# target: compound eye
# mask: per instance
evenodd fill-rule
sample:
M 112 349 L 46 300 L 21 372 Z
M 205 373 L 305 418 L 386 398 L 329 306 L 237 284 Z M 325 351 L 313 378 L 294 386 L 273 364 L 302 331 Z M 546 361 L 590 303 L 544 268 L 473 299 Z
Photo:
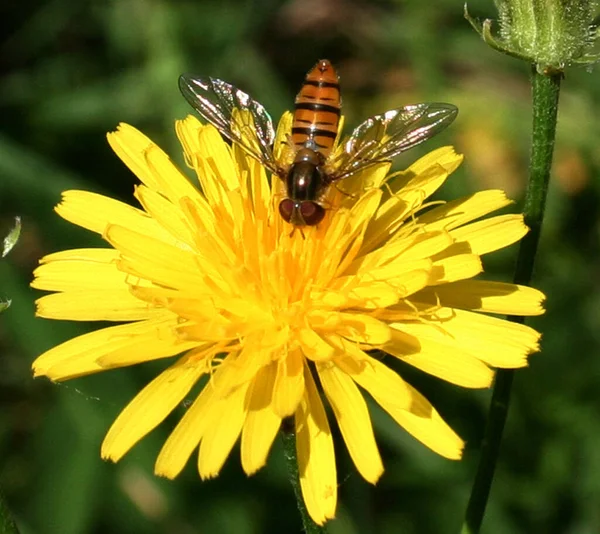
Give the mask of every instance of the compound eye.
M 279 205 L 279 211 L 281 216 L 286 222 L 290 223 L 294 209 L 294 203 L 291 199 L 287 198 L 281 201 Z
M 300 206 L 300 214 L 306 225 L 311 226 L 317 225 L 320 221 L 321 222 L 325 215 L 325 209 L 320 205 L 313 201 L 303 201 Z

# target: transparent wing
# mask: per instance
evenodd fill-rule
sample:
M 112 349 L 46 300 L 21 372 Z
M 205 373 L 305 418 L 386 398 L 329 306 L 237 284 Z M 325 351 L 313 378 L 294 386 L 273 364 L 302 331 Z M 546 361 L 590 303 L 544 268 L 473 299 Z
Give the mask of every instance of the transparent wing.
M 275 134 L 271 118 L 263 106 L 248 95 L 230 84 L 219 79 L 207 77 L 198 77 L 188 74 L 182 74 L 179 79 L 179 87 L 183 95 L 190 105 L 207 121 L 218 129 L 227 139 L 238 144 L 251 156 L 266 166 L 272 172 L 277 172 L 278 167 L 273 156 L 272 150 Z
M 388 161 L 398 154 L 415 146 L 441 132 L 454 120 L 458 112 L 457 108 L 451 104 L 439 103 L 422 103 L 392 110 L 369 118 L 356 128 L 344 146 L 344 150 L 328 163 L 333 170 L 330 175 L 330 181 L 342 179 L 370 165 Z

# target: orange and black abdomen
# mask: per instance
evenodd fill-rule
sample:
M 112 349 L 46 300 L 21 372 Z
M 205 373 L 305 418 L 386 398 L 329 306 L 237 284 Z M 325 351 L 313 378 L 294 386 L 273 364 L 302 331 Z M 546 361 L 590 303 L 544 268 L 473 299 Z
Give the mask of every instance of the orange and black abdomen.
M 299 149 L 306 146 L 319 152 L 326 158 L 331 151 L 337 134 L 341 110 L 341 100 L 338 76 L 334 68 L 328 60 L 320 60 L 308 74 L 299 93 L 296 98 L 294 116 L 292 128 L 292 140 L 295 146 Z

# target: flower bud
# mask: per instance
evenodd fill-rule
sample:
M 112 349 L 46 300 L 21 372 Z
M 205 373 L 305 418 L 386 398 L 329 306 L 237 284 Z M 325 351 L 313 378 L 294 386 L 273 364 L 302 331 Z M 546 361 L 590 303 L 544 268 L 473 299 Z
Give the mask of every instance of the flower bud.
M 494 0 L 498 10 L 499 36 L 492 36 L 492 20 L 486 19 L 483 23 L 471 17 L 465 3 L 465 17 L 481 36 L 487 44 L 499 51 L 535 64 L 539 73 L 558 73 L 571 64 L 590 64 L 596 62 L 600 56 L 589 53 L 598 34 L 597 26 L 592 22 L 597 2 L 589 0 Z

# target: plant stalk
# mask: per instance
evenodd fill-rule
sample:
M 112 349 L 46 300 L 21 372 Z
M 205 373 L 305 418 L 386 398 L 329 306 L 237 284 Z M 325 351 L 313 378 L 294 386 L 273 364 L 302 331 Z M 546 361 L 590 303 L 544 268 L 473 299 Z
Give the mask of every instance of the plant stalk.
M 555 140 L 559 97 L 562 73 L 545 75 L 538 72 L 535 65 L 532 65 L 532 99 L 533 115 L 532 138 L 529 175 L 523 211 L 525 222 L 531 231 L 521 240 L 514 275 L 514 282 L 518 284 L 529 285 L 533 272 L 544 214 Z M 509 409 L 514 370 L 501 369 L 497 371 L 479 462 L 467 508 L 461 534 L 478 534 L 484 517 L 500 449 L 503 432 Z M 512 322 L 523 323 L 524 317 L 508 317 Z
M 288 424 L 284 419 L 281 432 L 284 448 L 284 453 L 290 482 L 293 488 L 303 525 L 305 534 L 327 534 L 326 527 L 317 525 L 310 516 L 306 507 L 302 494 L 299 475 L 299 471 L 296 446 L 296 434 L 293 424 Z

